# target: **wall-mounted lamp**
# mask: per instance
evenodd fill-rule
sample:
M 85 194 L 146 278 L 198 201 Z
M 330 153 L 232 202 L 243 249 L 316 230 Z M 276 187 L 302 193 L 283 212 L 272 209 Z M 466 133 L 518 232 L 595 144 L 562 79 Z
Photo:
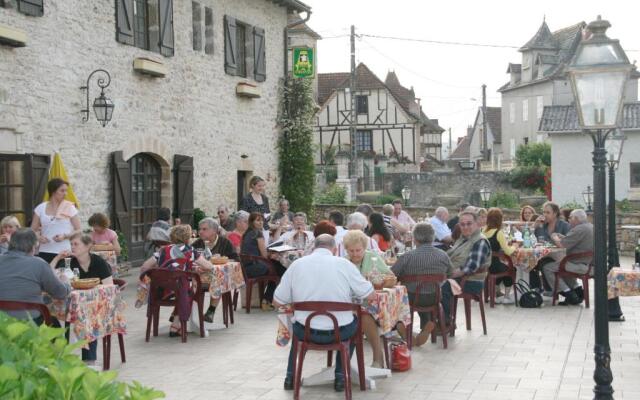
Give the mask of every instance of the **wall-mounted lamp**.
M 112 117 L 114 106 L 113 102 L 105 96 L 104 89 L 110 85 L 111 79 L 109 73 L 105 70 L 101 69 L 97 69 L 90 74 L 87 80 L 86 86 L 82 86 L 80 89 L 86 91 L 86 103 L 85 108 L 80 111 L 84 114 L 83 118 L 83 122 L 87 122 L 90 114 L 89 107 L 89 83 L 94 74 L 99 73 L 103 73 L 107 77 L 97 79 L 97 85 L 102 89 L 99 97 L 95 98 L 93 105 L 93 108 L 97 119 L 104 128 L 109 123 Z

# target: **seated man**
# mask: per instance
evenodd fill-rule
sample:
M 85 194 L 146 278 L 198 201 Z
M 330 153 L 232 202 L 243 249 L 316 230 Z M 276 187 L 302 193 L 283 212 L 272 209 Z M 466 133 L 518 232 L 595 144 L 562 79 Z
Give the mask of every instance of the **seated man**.
M 385 204 L 383 207 L 383 215 L 385 223 L 390 232 L 396 240 L 400 240 L 400 238 L 408 232 L 408 228 L 401 224 L 395 219 L 393 219 L 393 215 L 394 209 L 393 205 L 389 204 Z
M 314 240 L 313 232 L 307 230 L 307 217 L 305 213 L 301 212 L 294 213 L 293 222 L 293 229 L 282 234 L 279 238 L 275 238 L 275 241 L 281 241 L 288 245 L 295 247 L 298 249 L 305 249 L 308 243 Z
M 198 229 L 199 238 L 191 246 L 195 249 L 204 249 L 205 258 L 209 259 L 212 255 L 217 254 L 237 261 L 238 256 L 231 242 L 225 237 L 218 234 L 220 228 L 217 221 L 210 217 L 202 219 L 199 223 L 199 231 Z M 210 305 L 204 316 L 204 320 L 211 323 L 213 320 L 215 309 L 221 298 L 216 299 L 211 298 Z
M 400 281 L 407 275 L 428 275 L 445 274 L 448 278 L 453 272 L 453 268 L 450 260 L 446 253 L 442 250 L 433 247 L 434 231 L 432 225 L 425 223 L 418 223 L 413 230 L 413 239 L 416 249 L 405 253 L 398 257 L 397 261 L 391 269 Z M 430 314 L 428 313 L 419 312 L 421 332 L 417 336 L 415 342 L 416 346 L 420 346 L 427 341 L 430 333 L 435 328 L 435 324 L 429 320 Z M 429 306 L 435 304 L 435 291 L 433 285 L 429 285 L 424 287 L 419 295 L 416 306 Z M 407 287 L 409 295 L 409 301 L 413 304 L 416 298 L 417 284 L 414 282 L 403 282 Z
M 312 254 L 294 261 L 282 277 L 281 281 L 274 294 L 274 305 L 279 306 L 298 302 L 317 301 L 351 303 L 353 298 L 374 300 L 375 292 L 371 283 L 367 281 L 349 261 L 343 258 L 335 257 L 336 249 L 334 238 L 327 234 L 321 234 L 315 240 L 314 245 L 315 249 Z M 311 339 L 314 343 L 323 344 L 333 343 L 335 339 L 333 335 L 333 325 L 330 319 L 322 316 L 311 319 Z M 336 318 L 339 326 L 341 340 L 349 339 L 355 334 L 357 327 L 357 320 L 350 311 L 332 313 Z M 303 340 L 305 323 L 310 312 L 294 311 L 293 333 L 299 340 Z M 343 365 L 339 354 L 336 363 L 334 387 L 336 391 L 344 391 L 344 376 L 343 367 L 351 368 Z M 284 386 L 285 390 L 292 390 L 294 373 L 293 368 L 293 346 L 289 358 Z M 350 356 L 354 349 L 353 344 L 350 349 Z
M 441 249 L 446 250 L 453 242 L 451 229 L 447 226 L 447 221 L 449 217 L 449 211 L 444 207 L 438 207 L 435 212 L 434 216 L 429 220 L 434 229 L 435 233 L 435 239 L 434 246 Z
M 219 220 L 219 224 L 220 228 L 219 230 L 219 234 L 226 237 L 228 233 L 232 232 L 235 228 L 235 222 L 233 218 L 231 218 L 230 212 L 229 208 L 225 205 L 220 205 L 217 209 L 217 213 Z
M 34 256 L 38 245 L 38 239 L 34 231 L 29 228 L 22 228 L 13 233 L 9 243 L 8 252 L 0 257 L 0 300 L 26 302 L 43 304 L 42 292 L 47 292 L 53 299 L 65 299 L 72 289 L 67 282 L 63 282 L 55 275 L 51 266 L 39 257 Z M 43 323 L 44 319 L 36 309 L 26 311 L 9 311 L 8 314 L 16 318 L 23 319 L 33 318 L 34 322 L 39 325 Z
M 404 203 L 399 199 L 395 199 L 392 203 L 394 209 L 392 219 L 396 221 L 403 227 L 409 231 L 412 229 L 415 224 L 415 222 L 407 212 L 402 209 Z
M 585 211 L 581 209 L 575 209 L 570 213 L 569 222 L 571 228 L 566 236 L 556 233 L 551 235 L 552 241 L 558 246 L 566 249 L 566 255 L 568 255 L 590 251 L 593 251 L 594 238 L 593 225 L 588 222 L 587 215 Z M 558 287 L 565 300 L 559 303 L 561 305 L 575 305 L 580 304 L 583 300 L 583 290 L 575 278 L 561 278 L 558 283 Z M 583 274 L 588 272 L 592 256 L 567 261 L 565 270 L 579 274 Z M 555 272 L 559 270 L 560 261 L 553 261 L 543 265 L 543 272 L 545 277 L 552 288 L 554 287 L 555 279 Z
M 459 214 L 459 224 L 461 236 L 447 253 L 451 261 L 454 271 L 451 276 L 461 283 L 462 277 L 466 277 L 466 284 L 461 288 L 463 292 L 473 294 L 481 294 L 487 273 L 487 270 L 491 263 L 491 249 L 489 241 L 482 235 L 480 227 L 478 223 L 478 217 L 476 213 L 469 211 L 465 211 Z M 447 320 L 450 320 L 450 303 L 454 293 L 448 280 L 442 287 L 442 303 Z M 477 273 L 482 268 L 483 272 Z
M 359 212 L 354 212 L 348 216 L 347 221 L 347 231 L 352 230 L 359 230 L 364 232 L 368 225 L 368 218 L 363 214 Z M 342 243 L 343 235 L 339 238 L 337 234 L 336 237 L 337 254 L 340 258 L 346 256 L 346 250 Z M 372 250 L 376 252 L 380 253 L 379 247 L 376 241 L 370 238 L 367 244 L 367 250 Z

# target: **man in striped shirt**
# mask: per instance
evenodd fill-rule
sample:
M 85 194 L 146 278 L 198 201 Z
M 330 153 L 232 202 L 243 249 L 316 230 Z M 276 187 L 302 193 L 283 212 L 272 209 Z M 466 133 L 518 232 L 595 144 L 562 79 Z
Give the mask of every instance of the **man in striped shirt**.
M 418 223 L 413 230 L 413 240 L 416 246 L 416 249 L 399 256 L 397 262 L 391 269 L 401 282 L 404 276 L 415 275 L 430 275 L 445 274 L 448 278 L 453 272 L 453 268 L 450 260 L 447 254 L 443 250 L 433 247 L 434 233 L 434 228 L 428 223 Z M 420 293 L 416 296 L 418 290 L 416 282 L 403 282 L 407 287 L 410 302 L 415 305 L 420 306 L 429 306 L 435 304 L 436 301 L 434 285 L 423 285 L 420 289 Z M 427 340 L 431 331 L 433 331 L 435 324 L 429 321 L 429 313 L 419 312 L 421 332 L 417 336 L 415 342 L 417 346 L 424 344 Z

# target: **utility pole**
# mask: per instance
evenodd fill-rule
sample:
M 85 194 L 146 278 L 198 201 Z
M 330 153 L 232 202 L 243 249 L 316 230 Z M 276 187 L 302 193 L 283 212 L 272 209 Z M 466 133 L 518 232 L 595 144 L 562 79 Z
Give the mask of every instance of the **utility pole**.
M 485 161 L 489 161 L 488 141 L 487 124 L 486 100 L 486 84 L 482 84 L 482 103 L 483 125 L 483 136 L 484 144 L 483 149 L 484 157 Z
M 350 114 L 350 138 L 352 157 L 352 165 L 351 178 L 357 178 L 357 157 L 356 134 L 356 125 L 357 121 L 356 106 L 356 98 L 355 94 L 356 90 L 356 75 L 355 52 L 355 26 L 351 24 L 350 43 L 350 55 L 351 59 L 350 82 L 349 88 L 350 92 L 351 107 Z
M 448 129 L 449 133 L 449 138 L 448 157 L 446 158 L 450 158 L 452 150 L 452 135 L 451 128 Z

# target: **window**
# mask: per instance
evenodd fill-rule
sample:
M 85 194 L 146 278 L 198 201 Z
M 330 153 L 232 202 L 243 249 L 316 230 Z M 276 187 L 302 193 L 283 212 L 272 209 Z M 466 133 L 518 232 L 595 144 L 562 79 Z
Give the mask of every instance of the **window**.
M 529 121 L 528 120 L 528 99 L 524 99 L 522 102 L 522 118 L 523 122 Z
M 630 187 L 636 188 L 640 188 L 640 163 L 630 163 Z
M 515 103 L 510 103 L 509 106 L 509 120 L 511 124 L 515 123 L 516 110 Z
M 356 151 L 373 151 L 372 134 L 372 130 L 358 130 L 356 133 Z
M 202 51 L 202 6 L 198 2 L 192 1 L 192 33 L 193 51 Z
M 18 11 L 26 15 L 39 17 L 44 15 L 44 8 L 43 4 L 44 0 L 0 0 L 0 7 L 11 8 L 17 8 Z
M 28 226 L 34 209 L 42 201 L 48 179 L 49 155 L 32 155 L 0 154 L 0 220 L 8 215 L 13 215 L 18 219 L 22 226 Z
M 513 139 L 510 139 L 510 158 L 515 158 L 516 152 L 516 146 L 515 139 L 511 138 Z
M 213 10 L 209 7 L 205 7 L 205 54 L 214 54 L 214 37 L 213 16 Z
M 247 25 L 238 21 L 234 18 L 229 16 L 224 16 L 224 33 L 225 71 L 228 75 L 244 77 L 251 76 L 258 82 L 262 82 L 266 80 L 266 64 L 265 33 L 264 29 Z M 253 60 L 252 71 L 249 70 L 247 63 L 248 58 Z M 247 46 L 249 35 L 252 35 L 252 47 Z M 252 50 L 252 54 L 249 54 L 249 50 Z
M 368 114 L 368 96 L 364 95 L 357 95 L 356 98 L 356 108 L 357 114 Z
M 528 145 L 529 143 L 529 139 L 528 137 L 524 137 L 524 145 Z
M 543 96 L 537 96 L 536 99 L 536 115 L 537 119 L 540 119 L 542 117 L 544 104 L 543 101 Z
M 116 40 L 121 43 L 156 52 L 168 57 L 174 56 L 173 10 L 173 0 L 116 0 Z

